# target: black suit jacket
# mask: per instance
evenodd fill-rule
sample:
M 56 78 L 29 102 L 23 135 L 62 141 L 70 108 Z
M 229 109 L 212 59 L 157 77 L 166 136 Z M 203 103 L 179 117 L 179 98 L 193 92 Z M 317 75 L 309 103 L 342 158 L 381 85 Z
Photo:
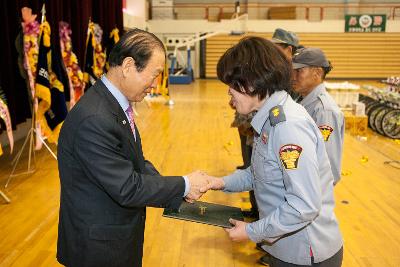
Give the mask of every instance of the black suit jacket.
M 78 266 L 109 267 L 132 267 L 141 266 L 142 258 L 146 206 L 159 207 L 178 208 L 182 201 L 185 185 L 183 177 L 164 177 L 159 174 L 150 162 L 146 161 L 143 156 L 139 133 L 136 127 L 137 142 L 135 142 L 127 117 L 117 101 L 100 80 L 80 99 L 68 115 L 61 130 L 58 147 L 58 163 L 61 186 L 61 193 L 57 251 L 57 258 L 60 263 L 72 267 Z

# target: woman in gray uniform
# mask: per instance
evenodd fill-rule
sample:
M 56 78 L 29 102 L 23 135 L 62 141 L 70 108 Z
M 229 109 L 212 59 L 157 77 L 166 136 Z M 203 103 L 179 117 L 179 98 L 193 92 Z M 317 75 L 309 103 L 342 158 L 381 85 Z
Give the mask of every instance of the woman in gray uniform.
M 257 243 L 264 242 L 263 248 L 271 255 L 270 267 L 293 266 L 319 266 L 340 267 L 343 258 L 342 238 L 334 212 L 333 177 L 323 139 L 316 125 L 305 109 L 294 101 L 288 94 L 291 88 L 291 65 L 283 54 L 271 42 L 259 37 L 246 37 L 233 47 L 227 50 L 218 63 L 217 70 L 218 78 L 229 86 L 229 94 L 236 111 L 242 114 L 258 111 L 251 122 L 255 134 L 250 168 L 239 170 L 222 178 L 212 178 L 204 191 L 211 189 L 235 192 L 254 190 L 260 213 L 260 220 L 250 223 L 232 220 L 233 227 L 227 230 L 232 241 L 243 241 L 249 239 Z

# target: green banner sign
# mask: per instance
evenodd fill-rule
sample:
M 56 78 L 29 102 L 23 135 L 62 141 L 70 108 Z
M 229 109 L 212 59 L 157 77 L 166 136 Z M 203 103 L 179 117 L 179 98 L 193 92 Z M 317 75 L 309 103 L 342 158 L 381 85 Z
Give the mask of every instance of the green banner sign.
M 345 15 L 345 32 L 385 32 L 386 26 L 386 15 Z

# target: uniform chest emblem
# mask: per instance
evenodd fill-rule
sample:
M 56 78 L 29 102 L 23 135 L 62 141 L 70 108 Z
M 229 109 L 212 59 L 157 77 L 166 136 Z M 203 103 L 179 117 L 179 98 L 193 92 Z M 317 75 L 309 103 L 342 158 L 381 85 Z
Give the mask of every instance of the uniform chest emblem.
M 282 164 L 286 170 L 288 170 L 297 169 L 299 158 L 302 152 L 302 147 L 299 146 L 294 144 L 289 144 L 282 146 L 279 151 L 280 161 L 281 159 Z
M 327 125 L 320 125 L 322 126 L 318 126 L 319 130 L 320 130 L 323 137 L 324 141 L 328 141 L 330 136 L 333 131 L 333 128 Z
M 266 133 L 262 133 L 262 134 L 261 138 L 263 143 L 266 144 L 268 139 L 268 137 Z

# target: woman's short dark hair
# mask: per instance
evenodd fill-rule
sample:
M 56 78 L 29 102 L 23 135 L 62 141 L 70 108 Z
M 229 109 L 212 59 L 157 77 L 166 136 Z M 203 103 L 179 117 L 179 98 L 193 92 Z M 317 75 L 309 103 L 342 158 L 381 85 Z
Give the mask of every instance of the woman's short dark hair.
M 142 71 L 146 66 L 148 62 L 152 55 L 152 53 L 155 49 L 159 49 L 165 52 L 165 49 L 162 41 L 153 34 L 149 32 L 135 28 L 126 32 L 111 50 L 109 58 L 109 63 L 110 67 L 120 66 L 126 57 L 131 57 L 134 59 L 136 68 L 138 72 Z
M 228 49 L 219 60 L 217 67 L 217 74 L 219 79 L 224 83 L 228 85 L 235 90 L 252 96 L 257 95 L 259 99 L 263 99 L 267 96 L 271 96 L 274 92 L 284 90 L 288 92 L 291 90 L 292 70 L 291 64 L 283 53 L 271 42 L 261 37 L 245 37 L 240 40 L 238 44 Z

